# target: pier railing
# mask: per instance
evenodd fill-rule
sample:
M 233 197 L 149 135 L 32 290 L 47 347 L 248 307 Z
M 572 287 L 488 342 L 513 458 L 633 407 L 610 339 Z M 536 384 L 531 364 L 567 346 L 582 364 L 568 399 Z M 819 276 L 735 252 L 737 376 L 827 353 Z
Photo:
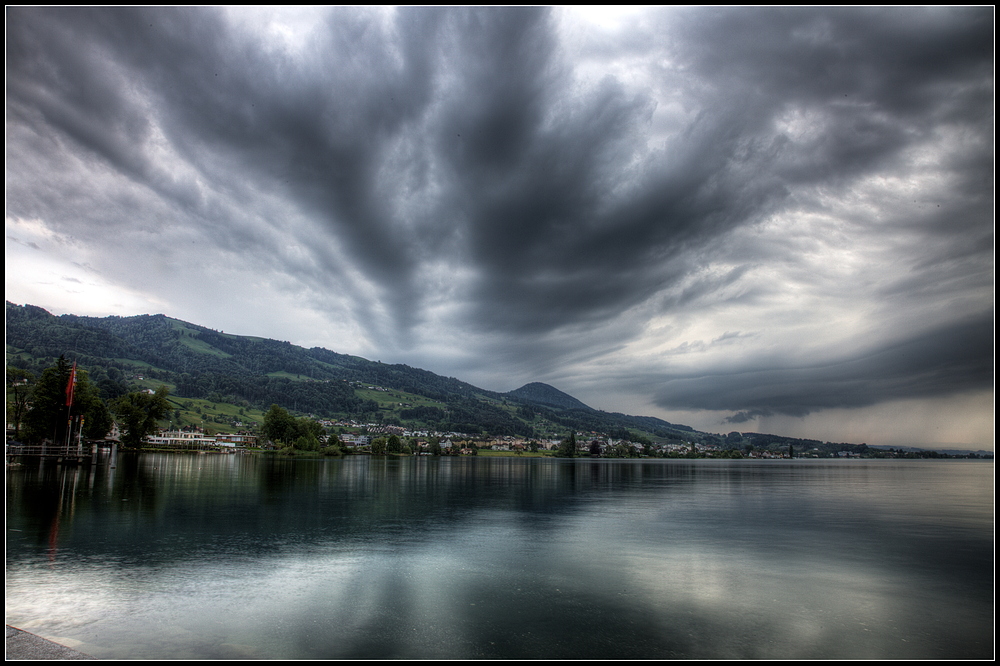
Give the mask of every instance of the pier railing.
M 96 445 L 91 443 L 53 444 L 23 444 L 15 442 L 6 442 L 5 454 L 7 458 L 19 456 L 42 457 L 87 457 L 93 455 Z

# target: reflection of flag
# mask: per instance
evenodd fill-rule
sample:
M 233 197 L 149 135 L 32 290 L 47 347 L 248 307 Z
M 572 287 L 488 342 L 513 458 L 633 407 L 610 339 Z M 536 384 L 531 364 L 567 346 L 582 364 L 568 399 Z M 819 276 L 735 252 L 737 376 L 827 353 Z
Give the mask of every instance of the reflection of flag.
M 66 406 L 72 406 L 76 379 L 76 362 L 74 362 L 66 389 Z

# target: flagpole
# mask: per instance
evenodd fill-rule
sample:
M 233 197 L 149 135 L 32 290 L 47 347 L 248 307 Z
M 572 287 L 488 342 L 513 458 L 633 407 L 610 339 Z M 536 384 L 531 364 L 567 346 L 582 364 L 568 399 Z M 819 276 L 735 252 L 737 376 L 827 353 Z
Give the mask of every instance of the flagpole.
M 66 390 L 67 424 L 66 438 L 64 444 L 68 453 L 71 442 L 72 430 L 72 407 L 74 396 L 77 371 L 77 362 L 74 360 Z

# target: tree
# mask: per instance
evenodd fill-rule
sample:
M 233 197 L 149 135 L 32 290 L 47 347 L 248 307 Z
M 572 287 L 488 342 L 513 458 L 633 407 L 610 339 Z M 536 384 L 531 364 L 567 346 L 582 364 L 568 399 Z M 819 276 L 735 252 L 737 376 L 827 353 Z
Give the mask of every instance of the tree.
M 300 417 L 294 421 L 294 435 L 297 439 L 304 438 L 310 441 L 310 446 L 312 446 L 312 442 L 316 442 L 316 448 L 326 440 L 326 433 L 322 425 L 318 422 L 312 419 L 305 417 Z M 316 449 L 307 449 L 311 451 Z
M 577 449 L 575 433 L 571 431 L 570 435 L 561 442 L 557 451 L 558 457 L 567 457 L 571 458 L 576 456 L 576 449 Z
M 265 416 L 261 430 L 261 434 L 267 439 L 277 443 L 303 450 L 317 451 L 326 439 L 326 433 L 322 425 L 314 420 L 306 417 L 294 418 L 287 410 L 273 403 Z
M 30 403 L 30 397 L 34 380 L 34 374 L 20 368 L 8 367 L 6 373 L 7 399 L 8 415 L 14 426 L 14 436 L 16 440 L 20 440 L 21 425 L 27 413 Z
M 165 418 L 170 410 L 170 404 L 167 399 L 169 392 L 166 386 L 161 386 L 155 393 L 141 392 L 133 392 L 120 397 L 111 402 L 111 409 L 118 422 L 121 433 L 122 444 L 129 447 L 139 447 L 146 436 L 156 433 L 158 426 L 158 421 Z
M 80 399 L 75 405 L 79 405 L 83 419 L 82 436 L 88 439 L 104 439 L 111 429 L 114 423 L 107 404 L 100 398 L 96 387 L 85 385 L 84 390 L 80 392 Z M 81 373 L 84 379 L 86 373 Z
M 24 417 L 25 434 L 28 441 L 38 441 L 49 438 L 54 442 L 65 442 L 67 434 L 67 427 L 71 418 L 81 417 L 83 422 L 83 436 L 92 439 L 102 439 L 111 428 L 111 418 L 106 405 L 100 398 L 95 387 L 91 384 L 85 371 L 71 364 L 61 355 L 55 365 L 46 369 L 33 387 L 29 400 L 31 405 Z
M 295 419 L 283 408 L 273 403 L 265 416 L 261 430 L 261 434 L 267 439 L 277 443 L 288 444 L 295 440 L 296 436 Z
M 304 434 L 298 437 L 293 444 L 294 448 L 307 451 L 317 451 L 320 447 L 320 441 L 311 433 L 309 434 Z

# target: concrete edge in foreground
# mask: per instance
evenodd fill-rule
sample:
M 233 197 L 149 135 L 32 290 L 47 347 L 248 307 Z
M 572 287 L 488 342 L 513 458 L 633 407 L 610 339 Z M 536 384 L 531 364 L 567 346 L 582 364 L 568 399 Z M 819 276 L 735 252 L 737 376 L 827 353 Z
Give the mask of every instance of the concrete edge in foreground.
M 5 660 L 95 660 L 96 658 L 72 649 L 18 628 L 6 624 L 5 649 Z

